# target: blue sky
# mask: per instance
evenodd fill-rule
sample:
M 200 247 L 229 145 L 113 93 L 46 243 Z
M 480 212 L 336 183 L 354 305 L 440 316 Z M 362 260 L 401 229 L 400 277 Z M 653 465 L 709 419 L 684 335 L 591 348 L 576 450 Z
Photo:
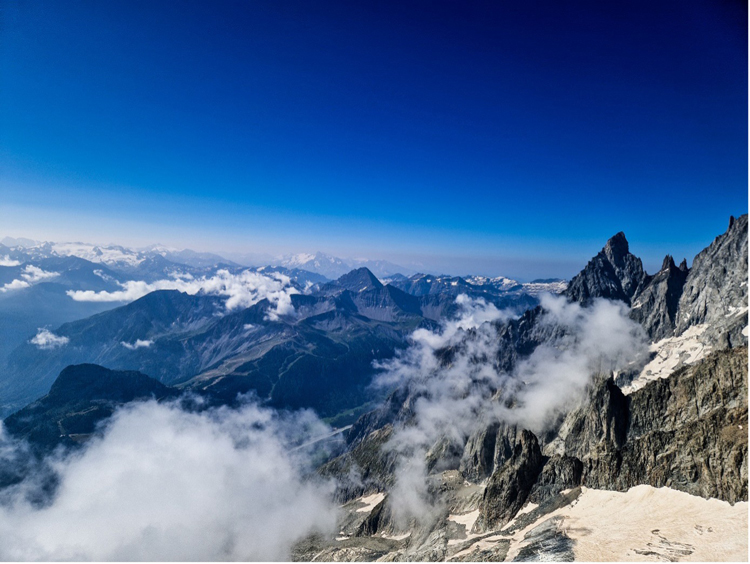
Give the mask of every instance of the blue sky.
M 277 1 L 153 2 L 123 1 L 7 2 L 2 7 L 0 115 L 1 235 L 133 244 L 162 243 L 228 253 L 314 251 L 416 262 L 441 270 L 517 276 L 571 276 L 616 232 L 622 229 L 651 272 L 667 252 L 690 259 L 726 227 L 729 215 L 747 212 L 747 7 L 741 2 L 377 2 Z

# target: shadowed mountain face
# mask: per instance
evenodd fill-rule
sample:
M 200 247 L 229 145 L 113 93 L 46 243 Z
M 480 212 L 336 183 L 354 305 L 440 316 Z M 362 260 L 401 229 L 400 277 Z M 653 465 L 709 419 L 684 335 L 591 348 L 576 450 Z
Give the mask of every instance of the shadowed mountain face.
M 46 450 L 60 444 L 73 445 L 95 432 L 97 424 L 110 416 L 117 407 L 136 400 L 159 399 L 177 396 L 176 391 L 139 372 L 129 371 L 115 371 L 91 364 L 67 366 L 57 377 L 48 394 L 5 419 L 4 424 L 7 431 L 18 437 L 27 439 L 36 447 Z

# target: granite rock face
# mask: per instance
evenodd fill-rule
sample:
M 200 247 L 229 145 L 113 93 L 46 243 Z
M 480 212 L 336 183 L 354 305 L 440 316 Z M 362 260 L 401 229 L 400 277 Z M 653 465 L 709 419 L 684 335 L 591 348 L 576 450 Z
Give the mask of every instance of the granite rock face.
M 520 440 L 516 444 L 511 458 L 490 477 L 479 510 L 479 517 L 475 526 L 475 530 L 487 530 L 507 524 L 525 504 L 541 470 L 544 462 L 536 436 L 529 431 L 523 430 L 520 434 Z
M 679 303 L 688 274 L 688 269 L 684 260 L 679 267 L 675 266 L 673 258 L 669 255 L 664 260 L 662 267 L 654 276 L 649 276 L 643 287 L 632 301 L 631 317 L 642 325 L 652 340 L 657 340 L 674 335 Z
M 680 299 L 676 323 L 675 334 L 680 335 L 692 326 L 700 324 L 708 324 L 717 347 L 734 346 L 744 343 L 740 331 L 747 323 L 748 284 L 748 216 L 746 214 L 736 219 L 731 218 L 728 230 L 717 238 L 705 249 L 695 257 Z M 744 323 L 736 324 L 731 323 L 744 306 Z
M 610 379 L 594 386 L 583 406 L 569 414 L 561 427 L 561 438 L 545 447 L 545 453 L 563 451 L 558 457 L 571 457 L 583 464 L 580 485 L 601 489 L 624 491 L 636 485 L 666 486 L 698 496 L 718 498 L 732 503 L 747 500 L 747 462 L 748 452 L 747 429 L 747 347 L 716 352 L 696 365 L 681 369 L 668 378 L 656 380 L 629 396 L 623 396 Z M 557 491 L 576 484 L 569 479 L 575 473 L 572 468 L 567 473 L 549 470 L 546 486 L 551 486 L 550 491 Z M 561 465 L 560 459 L 552 457 L 547 464 Z
M 555 497 L 563 491 L 578 487 L 582 483 L 583 463 L 578 458 L 566 455 L 556 455 L 547 459 L 541 472 L 529 496 L 529 501 L 538 504 Z

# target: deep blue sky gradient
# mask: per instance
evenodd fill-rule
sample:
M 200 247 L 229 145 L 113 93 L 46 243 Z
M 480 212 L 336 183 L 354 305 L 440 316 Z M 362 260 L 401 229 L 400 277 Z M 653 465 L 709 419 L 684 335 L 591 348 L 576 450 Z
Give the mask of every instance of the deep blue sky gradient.
M 651 272 L 667 251 L 689 259 L 725 228 L 729 215 L 747 212 L 747 6 L 741 2 L 713 1 L 651 2 L 510 2 L 148 1 L 8 2 L 1 6 L 0 170 L 2 235 L 140 243 L 157 242 L 227 252 L 327 251 L 336 254 L 419 261 L 443 270 L 519 276 L 571 276 L 614 233 L 622 229 Z

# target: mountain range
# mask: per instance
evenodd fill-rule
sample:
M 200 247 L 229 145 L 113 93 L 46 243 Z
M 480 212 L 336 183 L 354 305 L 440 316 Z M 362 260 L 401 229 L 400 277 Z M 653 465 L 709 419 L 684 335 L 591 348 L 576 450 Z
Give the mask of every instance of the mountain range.
M 647 273 L 622 232 L 615 234 L 569 283 L 553 279 L 522 284 L 503 278 L 433 276 L 428 274 L 379 276 L 362 266 L 331 280 L 313 280 L 284 267 L 267 271 L 287 276 L 285 302 L 276 288 L 247 307 L 228 309 L 228 296 L 207 291 L 154 290 L 127 304 L 55 327 L 49 334 L 63 344 L 44 347 L 27 340 L 11 351 L 0 385 L 9 433 L 27 440 L 41 454 L 62 444 L 74 449 L 96 433 L 118 407 L 139 399 L 193 401 L 193 409 L 241 403 L 246 393 L 277 409 L 312 408 L 342 432 L 346 441 L 321 462 L 316 473 L 336 483 L 335 498 L 341 506 L 337 536 L 313 535 L 294 546 L 295 560 L 441 560 L 706 559 L 705 547 L 735 541 L 715 524 L 735 521 L 748 501 L 747 367 L 748 309 L 748 216 L 743 215 L 694 258 L 691 269 L 667 255 L 658 273 Z M 102 288 L 86 259 L 78 259 L 81 287 Z M 19 481 L 22 465 L 0 471 L 3 486 Z M 113 268 L 111 285 L 97 291 L 112 292 L 126 282 Z M 372 386 L 391 369 L 400 378 Z M 37 268 L 51 272 L 56 263 L 38 262 Z M 214 265 L 204 276 L 235 267 Z M 33 281 L 25 291 L 49 282 Z
M 3 369 L 0 373 L 1 412 L 8 413 L 45 393 L 58 373 L 69 364 L 96 363 L 115 369 L 138 369 L 166 384 L 202 390 L 218 401 L 232 401 L 238 393 L 255 393 L 277 407 L 312 407 L 328 418 L 362 406 L 373 400 L 368 389 L 373 372 L 372 361 L 388 358 L 407 345 L 407 337 L 416 327 L 431 327 L 456 312 L 455 298 L 462 293 L 518 312 L 537 304 L 540 291 L 560 292 L 566 286 L 564 281 L 521 284 L 506 278 L 457 277 L 397 274 L 382 280 L 366 267 L 359 267 L 332 281 L 308 270 L 276 266 L 248 268 L 222 262 L 183 264 L 168 259 L 160 246 L 138 252 L 119 247 L 45 243 L 29 247 L 0 247 L 5 266 L 0 266 L 0 282 L 7 291 L 0 293 L 0 328 L 7 336 L 0 351 Z M 288 293 L 288 311 L 280 317 L 273 313 L 278 292 Z M 231 299 L 243 300 L 248 307 L 227 309 Z

